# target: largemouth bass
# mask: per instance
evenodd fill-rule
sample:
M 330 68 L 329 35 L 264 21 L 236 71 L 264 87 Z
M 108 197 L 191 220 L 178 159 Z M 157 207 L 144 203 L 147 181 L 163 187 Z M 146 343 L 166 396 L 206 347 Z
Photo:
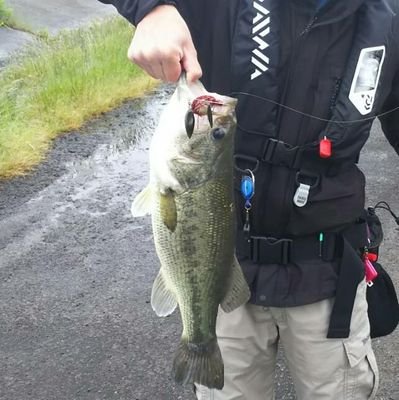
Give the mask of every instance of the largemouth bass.
M 156 251 L 162 266 L 152 288 L 151 305 L 158 316 L 170 315 L 178 304 L 183 325 L 182 338 L 175 357 L 173 368 L 175 380 L 182 384 L 194 382 L 212 388 L 222 389 L 224 382 L 224 367 L 215 332 L 216 319 L 219 305 L 228 313 L 249 300 L 249 290 L 240 267 L 234 255 L 235 237 L 235 223 L 233 199 L 233 151 L 236 122 L 235 115 L 236 99 L 207 92 L 200 82 L 188 85 L 184 77 L 180 81 L 174 94 L 162 114 L 150 146 L 150 183 L 134 200 L 131 211 L 135 217 L 151 213 Z

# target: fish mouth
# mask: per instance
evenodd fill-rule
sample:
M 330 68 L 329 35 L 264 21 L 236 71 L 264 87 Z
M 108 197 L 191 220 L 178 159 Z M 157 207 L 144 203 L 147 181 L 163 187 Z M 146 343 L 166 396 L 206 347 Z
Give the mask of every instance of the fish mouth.
M 227 114 L 231 114 L 235 108 L 237 104 L 237 99 L 212 93 L 208 95 L 202 95 L 194 99 L 191 104 L 191 109 L 193 113 L 200 116 L 204 116 L 209 114 L 209 110 L 216 111 L 216 113 L 220 115 Z
M 227 96 L 223 96 L 223 104 L 230 107 L 234 109 L 237 105 L 238 101 L 238 99 L 231 97 Z
M 223 116 L 231 115 L 235 113 L 235 109 L 237 105 L 238 101 L 236 98 L 234 98 L 226 96 L 219 96 L 218 100 L 220 101 L 221 105 L 216 105 L 214 109 L 216 114 L 220 114 L 218 115 Z
M 216 96 L 217 100 L 225 106 L 233 108 L 235 108 L 238 102 L 238 100 L 237 98 L 226 95 L 224 95 L 216 94 Z

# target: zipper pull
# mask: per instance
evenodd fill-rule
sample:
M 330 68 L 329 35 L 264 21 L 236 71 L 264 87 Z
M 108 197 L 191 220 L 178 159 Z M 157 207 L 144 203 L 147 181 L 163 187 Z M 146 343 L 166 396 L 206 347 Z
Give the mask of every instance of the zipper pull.
M 250 208 L 245 208 L 245 222 L 243 228 L 244 235 L 246 240 L 249 242 L 250 242 L 250 233 L 251 229 L 250 224 L 250 218 L 249 214 Z
M 307 34 L 312 28 L 315 23 L 318 19 L 317 15 L 316 17 L 315 15 L 312 20 L 310 22 L 305 28 L 300 35 L 301 36 L 303 36 Z

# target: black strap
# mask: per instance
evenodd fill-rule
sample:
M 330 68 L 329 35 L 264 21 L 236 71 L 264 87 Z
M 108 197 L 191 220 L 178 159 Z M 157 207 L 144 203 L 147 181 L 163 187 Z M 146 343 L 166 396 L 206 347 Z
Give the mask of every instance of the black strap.
M 358 285 L 364 277 L 364 267 L 359 255 L 345 237 L 342 237 L 342 255 L 340 265 L 340 273 L 338 279 L 335 300 L 331 315 L 327 338 L 347 338 L 350 334 L 350 327 L 353 309 Z
M 356 163 L 355 159 L 335 161 L 331 159 L 321 159 L 318 154 L 317 144 L 313 143 L 301 146 L 293 146 L 283 141 L 271 138 L 266 138 L 259 157 L 236 153 L 234 157 L 236 171 L 243 171 L 248 168 L 255 172 L 258 168 L 260 163 L 270 164 L 276 166 L 282 166 L 297 171 L 311 171 L 328 176 L 333 176 L 337 174 Z
M 238 233 L 237 248 L 237 252 L 239 256 L 248 259 L 257 264 L 265 265 L 272 264 L 280 264 L 285 265 L 291 262 L 297 262 L 310 260 L 320 258 L 326 261 L 332 261 L 335 257 L 335 253 L 336 233 L 328 233 L 324 235 L 324 239 L 321 244 L 317 235 L 314 235 L 289 239 L 285 238 L 263 237 L 251 236 L 249 239 L 241 229 Z
M 362 249 L 367 245 L 368 241 L 366 221 L 363 218 L 356 223 L 345 229 L 339 232 L 328 232 L 324 233 L 323 241 L 320 244 L 318 235 L 311 235 L 302 237 L 288 238 L 281 238 L 257 236 L 252 236 L 248 237 L 241 229 L 238 230 L 236 243 L 237 253 L 242 257 L 250 260 L 255 263 L 264 265 L 271 264 L 287 264 L 290 262 L 297 262 L 320 258 L 326 261 L 331 261 L 337 258 L 337 249 L 339 248 L 343 258 L 345 248 L 342 244 L 341 238 L 344 237 L 348 245 L 354 249 Z

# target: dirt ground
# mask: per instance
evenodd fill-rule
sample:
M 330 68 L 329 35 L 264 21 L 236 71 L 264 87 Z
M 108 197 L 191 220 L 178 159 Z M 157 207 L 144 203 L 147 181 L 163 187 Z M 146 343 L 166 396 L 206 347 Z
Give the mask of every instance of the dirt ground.
M 164 319 L 156 318 L 149 303 L 152 283 L 158 271 L 158 262 L 154 252 L 149 218 L 133 219 L 129 211 L 132 198 L 146 185 L 148 173 L 148 139 L 170 91 L 164 88 L 152 96 L 129 103 L 93 121 L 79 131 L 64 136 L 56 140 L 47 160 L 28 176 L 0 183 L 0 400 L 71 400 L 76 399 L 99 400 L 161 400 L 193 399 L 190 389 L 177 387 L 170 377 L 171 363 L 181 330 L 178 314 Z M 368 204 L 374 205 L 377 200 L 386 200 L 399 214 L 399 159 L 388 145 L 376 123 L 371 139 L 361 160 L 361 166 L 368 179 Z M 381 380 L 378 400 L 399 400 L 399 335 L 398 331 L 389 337 L 375 340 L 374 345 L 380 368 Z M 380 259 L 399 286 L 399 230 L 388 213 L 380 213 L 385 229 L 385 242 Z M 295 395 L 284 360 L 281 356 L 277 370 L 277 400 L 293 400 Z

